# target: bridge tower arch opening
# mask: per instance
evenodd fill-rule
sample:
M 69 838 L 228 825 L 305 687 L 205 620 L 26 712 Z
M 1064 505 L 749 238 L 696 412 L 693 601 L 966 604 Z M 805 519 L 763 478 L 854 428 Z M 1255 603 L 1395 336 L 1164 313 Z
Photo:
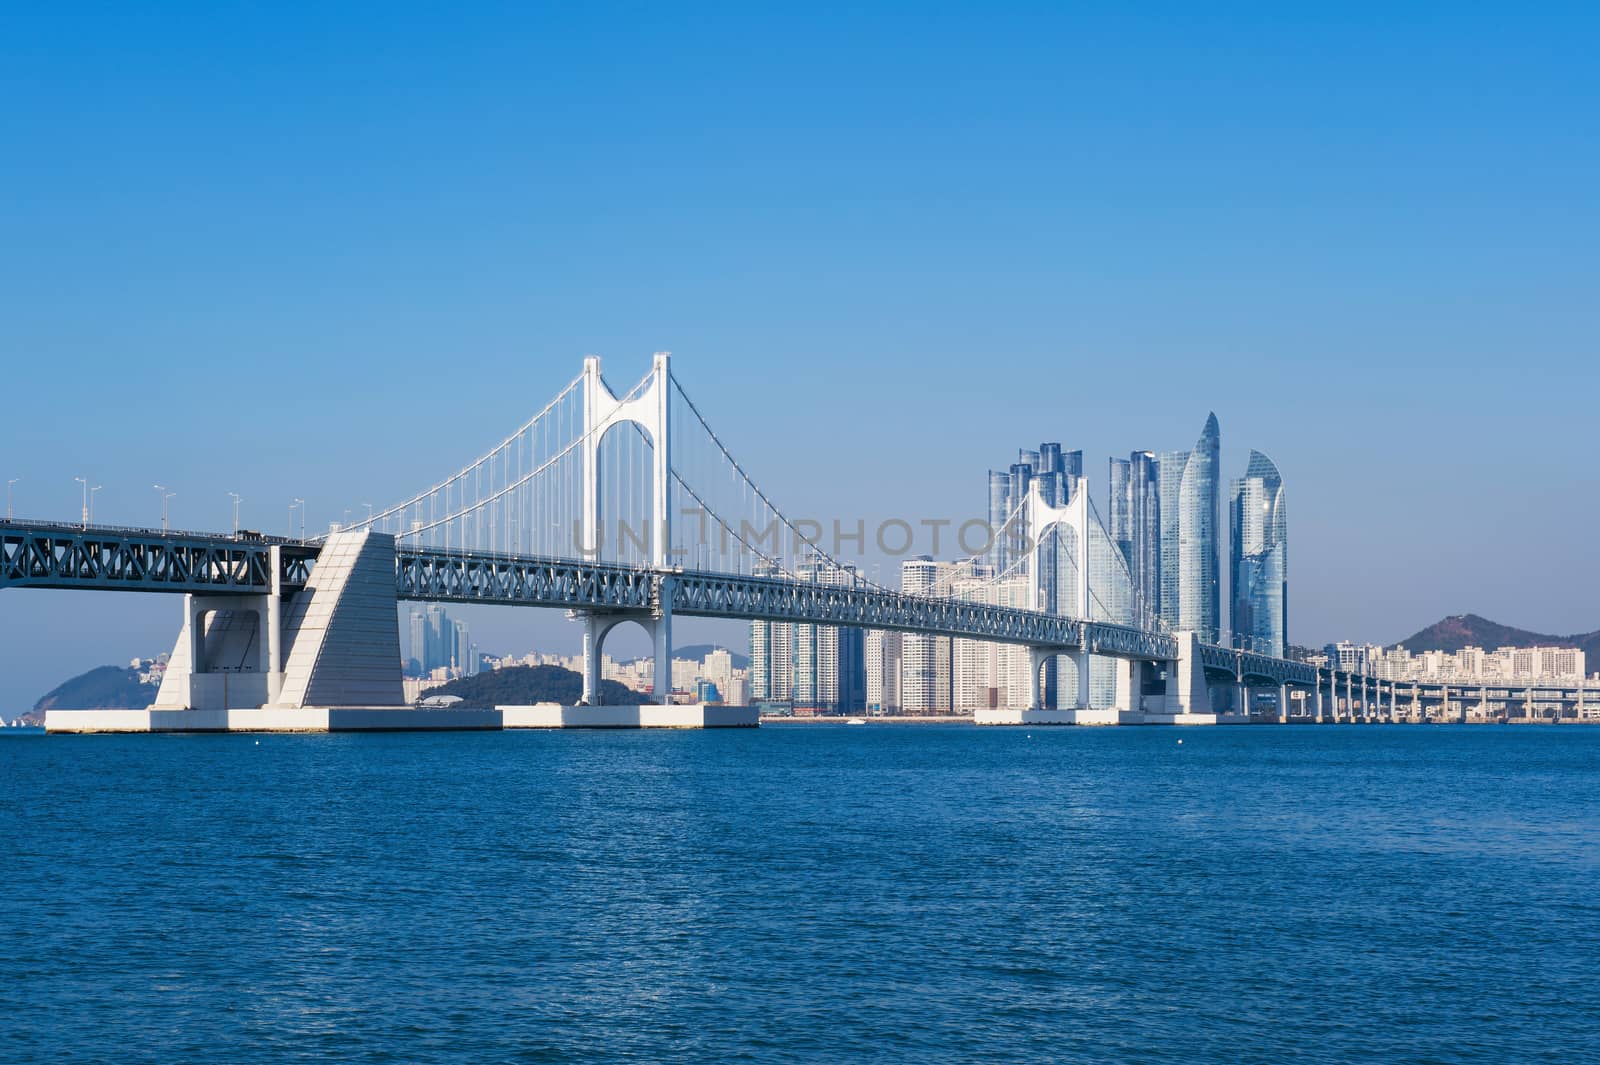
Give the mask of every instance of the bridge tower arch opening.
M 601 375 L 601 359 L 597 356 L 585 357 L 583 374 L 584 404 L 582 483 L 583 503 L 579 550 L 588 557 L 598 558 L 604 541 L 603 489 L 601 443 L 613 428 L 635 426 L 649 442 L 651 474 L 650 483 L 649 563 L 660 568 L 667 566 L 671 544 L 671 402 L 670 353 L 658 352 L 654 357 L 651 373 L 636 388 L 623 397 L 617 397 Z
M 252 605 L 248 606 L 231 604 L 226 607 L 204 606 L 197 611 L 194 626 L 197 647 L 194 668 L 195 673 L 232 673 L 261 672 L 261 640 L 264 610 Z
M 644 630 L 651 642 L 653 662 L 653 701 L 663 704 L 669 703 L 671 692 L 671 668 L 669 630 L 664 618 L 626 614 L 612 614 L 591 612 L 581 615 L 583 630 L 583 682 L 579 705 L 594 706 L 603 704 L 602 669 L 606 638 L 619 626 L 629 623 L 635 624 Z
M 159 708 L 220 710 L 232 707 L 256 707 L 266 701 L 268 691 L 267 628 L 270 620 L 267 596 L 210 596 L 190 594 L 185 596 L 184 620 L 153 705 Z

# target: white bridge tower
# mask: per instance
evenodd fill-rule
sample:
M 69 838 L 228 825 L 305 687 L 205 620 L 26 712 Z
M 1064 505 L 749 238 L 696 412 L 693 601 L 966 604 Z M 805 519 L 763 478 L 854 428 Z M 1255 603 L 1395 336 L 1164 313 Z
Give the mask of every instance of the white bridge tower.
M 647 382 L 620 400 L 603 380 L 599 356 L 585 357 L 583 374 L 582 509 L 578 549 L 586 557 L 599 558 L 604 541 L 606 515 L 602 513 L 600 446 L 607 431 L 632 422 L 649 438 L 652 452 L 651 521 L 646 535 L 652 566 L 658 571 L 668 571 L 672 548 L 671 511 L 671 387 L 670 352 L 657 352 Z M 627 620 L 639 623 L 651 637 L 654 663 L 654 701 L 665 704 L 671 700 L 671 577 L 664 575 L 657 583 L 658 594 L 648 614 L 588 610 L 578 614 L 583 623 L 583 704 L 594 705 L 601 703 L 601 667 L 605 637 L 615 626 Z

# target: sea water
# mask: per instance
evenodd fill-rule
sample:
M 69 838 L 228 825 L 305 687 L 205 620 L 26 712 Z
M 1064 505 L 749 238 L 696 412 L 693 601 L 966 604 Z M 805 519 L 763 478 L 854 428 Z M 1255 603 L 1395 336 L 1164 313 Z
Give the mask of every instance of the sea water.
M 1600 1059 L 1600 727 L 999 728 L 789 725 L 742 731 L 16 737 L 0 747 L 0 1061 L 206 1062 L 662 1061 L 1569 1062 Z

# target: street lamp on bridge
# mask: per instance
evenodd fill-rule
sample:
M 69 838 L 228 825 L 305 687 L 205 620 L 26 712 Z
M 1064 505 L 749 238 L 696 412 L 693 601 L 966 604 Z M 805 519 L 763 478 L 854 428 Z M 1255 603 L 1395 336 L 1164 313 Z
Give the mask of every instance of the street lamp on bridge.
M 168 490 L 168 486 L 156 484 L 152 488 L 160 494 L 162 513 L 162 529 L 164 533 L 169 531 L 168 510 L 168 500 L 177 494 Z
M 301 513 L 301 539 L 304 540 L 305 522 L 305 500 L 296 497 L 291 503 L 289 507 L 289 523 L 288 536 L 293 537 L 294 531 L 293 520 L 295 508 L 299 508 Z
M 22 478 L 12 478 L 7 481 L 7 521 L 13 520 L 13 488 L 15 484 L 19 482 Z
M 239 506 L 243 498 L 237 492 L 228 492 L 227 494 L 231 497 L 233 504 L 233 530 L 236 536 L 240 530 Z

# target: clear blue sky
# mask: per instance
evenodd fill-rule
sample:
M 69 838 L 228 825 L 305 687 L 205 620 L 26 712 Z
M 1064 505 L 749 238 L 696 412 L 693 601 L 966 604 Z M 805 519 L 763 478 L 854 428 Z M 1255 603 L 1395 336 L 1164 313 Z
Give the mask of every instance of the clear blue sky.
M 0 25 L 0 480 L 16 477 L 19 514 L 75 516 L 80 473 L 102 484 L 97 519 L 152 524 L 160 513 L 152 482 L 173 485 L 175 526 L 227 528 L 230 489 L 244 493 L 246 524 L 279 531 L 296 495 L 319 526 L 361 503 L 398 500 L 526 417 L 597 351 L 614 379 L 636 377 L 659 348 L 760 481 L 790 509 L 831 517 L 981 513 L 984 469 L 1045 438 L 1085 449 L 1100 493 L 1108 454 L 1190 446 L 1211 408 L 1220 416 L 1228 477 L 1255 446 L 1279 462 L 1290 496 L 1292 638 L 1394 640 L 1450 611 L 1561 632 L 1600 627 L 1593 535 L 1599 525 L 1600 219 L 1600 16 L 1580 5 L 1192 5 L 882 6 L 858 16 L 777 7 L 388 5 L 197 5 L 7 8 Z M 165 597 L 0 593 L 0 711 L 12 713 L 79 668 L 169 648 L 180 611 Z M 470 616 L 486 649 L 576 645 L 559 618 L 482 610 Z

